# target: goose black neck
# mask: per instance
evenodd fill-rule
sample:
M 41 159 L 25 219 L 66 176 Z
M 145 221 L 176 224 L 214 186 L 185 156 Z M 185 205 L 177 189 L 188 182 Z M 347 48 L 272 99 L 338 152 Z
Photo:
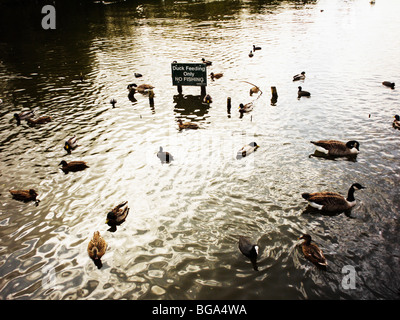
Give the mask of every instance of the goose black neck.
M 355 189 L 353 188 L 355 187 L 351 186 L 348 192 L 347 201 L 351 202 L 355 201 L 354 194 Z

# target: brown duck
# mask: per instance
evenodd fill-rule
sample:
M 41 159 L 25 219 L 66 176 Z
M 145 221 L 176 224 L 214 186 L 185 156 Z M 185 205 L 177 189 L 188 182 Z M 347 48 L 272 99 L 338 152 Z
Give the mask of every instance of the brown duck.
M 179 130 L 188 129 L 199 129 L 199 126 L 197 124 L 190 122 L 182 122 L 182 121 L 180 118 L 178 121 Z
M 71 172 L 69 171 L 74 172 L 83 170 L 89 167 L 86 162 L 82 161 L 71 161 L 67 163 L 65 160 L 62 160 L 59 165 L 62 165 L 61 169 L 66 173 Z
M 29 118 L 26 119 L 26 121 L 31 125 L 42 124 L 53 121 L 51 120 L 53 119 L 49 116 L 42 116 L 35 119 Z
M 125 221 L 130 209 L 127 205 L 128 201 L 124 201 L 118 205 L 113 208 L 107 215 L 106 224 L 107 224 L 111 227 L 110 231 L 114 231 L 116 230 L 116 226 L 121 224 Z
M 96 260 L 100 260 L 103 255 L 104 255 L 107 249 L 107 244 L 105 240 L 101 236 L 99 231 L 95 231 L 93 237 L 90 241 L 87 248 L 88 253 L 91 259 Z
M 27 190 L 9 190 L 9 191 L 14 199 L 26 202 L 32 201 L 36 201 L 35 202 L 37 206 L 40 201 L 41 200 L 36 199 L 38 195 L 36 191 L 34 189 L 31 189 Z
M 327 265 L 327 261 L 322 251 L 316 244 L 310 242 L 312 241 L 311 236 L 307 234 L 303 234 L 298 240 L 302 239 L 306 240 L 301 244 L 302 251 L 306 259 L 310 261 L 319 268 L 326 269 Z

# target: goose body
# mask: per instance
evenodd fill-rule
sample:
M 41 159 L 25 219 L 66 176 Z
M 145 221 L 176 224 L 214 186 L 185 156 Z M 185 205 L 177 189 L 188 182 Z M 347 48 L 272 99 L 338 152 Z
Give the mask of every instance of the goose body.
M 196 123 L 188 122 L 182 122 L 182 121 L 180 118 L 178 121 L 179 130 L 188 129 L 199 129 L 199 127 Z
M 64 148 L 68 153 L 72 153 L 70 152 L 78 147 L 77 140 L 76 136 L 74 134 L 74 136 L 70 138 L 66 141 L 65 140 Z
M 33 110 L 28 110 L 30 111 L 24 111 L 19 113 L 15 113 L 14 116 L 14 117 L 17 121 L 18 126 L 19 125 L 21 120 L 25 120 L 29 118 L 32 118 L 35 114 Z
M 383 81 L 382 84 L 393 89 L 394 89 L 395 85 L 396 84 L 388 81 Z
M 393 122 L 393 127 L 396 129 L 400 129 L 400 116 L 398 115 L 396 115 L 394 116 L 395 120 Z
M 26 121 L 31 125 L 42 124 L 53 121 L 51 120 L 53 119 L 49 116 L 42 116 L 35 119 L 29 118 L 26 119 Z
M 101 258 L 105 253 L 107 249 L 107 244 L 103 237 L 101 236 L 99 231 L 95 231 L 93 236 L 91 240 L 90 240 L 87 248 L 88 254 L 92 260 L 100 260 Z
M 159 152 L 158 150 L 157 156 L 161 161 L 163 163 L 168 163 L 174 160 L 173 156 L 168 152 L 164 151 L 163 152 L 163 147 L 160 147 Z
M 252 142 L 247 145 L 243 146 L 237 153 L 236 159 L 240 159 L 249 155 L 258 149 L 259 147 L 256 142 Z
M 317 146 L 316 150 L 325 154 L 329 156 L 335 157 L 348 156 L 354 156 L 358 154 L 360 145 L 358 141 L 353 140 L 346 143 L 340 141 L 334 140 L 321 140 L 319 141 L 309 141 L 313 144 Z
M 244 236 L 240 236 L 239 239 L 239 249 L 243 255 L 250 259 L 252 263 L 253 267 L 255 271 L 258 271 L 257 263 L 257 259 L 259 251 L 259 246 L 255 243 L 249 238 Z
M 62 160 L 59 165 L 62 165 L 61 170 L 63 170 L 65 174 L 66 173 L 71 172 L 75 172 L 83 170 L 87 168 L 88 168 L 88 166 L 86 162 L 82 161 L 73 161 L 67 162 L 64 160 Z
M 10 193 L 14 199 L 26 202 L 33 201 L 35 201 L 37 205 L 39 201 L 40 202 L 41 201 L 37 199 L 38 194 L 37 193 L 34 189 L 30 189 L 28 190 L 9 190 Z
M 304 71 L 302 72 L 301 73 L 294 76 L 293 77 L 293 81 L 304 80 L 305 78 L 305 73 Z
M 111 229 L 115 232 L 116 226 L 121 224 L 125 221 L 130 209 L 127 205 L 128 201 L 126 201 L 122 202 L 113 208 L 107 215 L 106 224 L 107 224 L 113 228 Z
M 349 188 L 347 198 L 335 192 L 325 192 L 303 193 L 302 196 L 303 198 L 308 201 L 310 206 L 326 213 L 331 214 L 339 213 L 348 211 L 356 205 L 356 201 L 354 195 L 355 190 L 360 190 L 366 188 L 357 183 L 356 183 Z
M 202 58 L 202 62 L 208 66 L 212 65 L 212 62 L 204 59 L 205 58 Z
M 320 268 L 325 269 L 327 266 L 327 261 L 322 251 L 316 244 L 310 242 L 312 241 L 312 240 L 310 235 L 306 234 L 304 234 L 298 239 L 304 239 L 304 241 L 301 245 L 302 251 L 306 259 L 310 261 L 315 265 Z
M 221 78 L 223 75 L 223 73 L 215 73 L 215 75 L 212 71 L 210 75 L 210 76 L 212 80 Z
M 298 98 L 303 97 L 309 97 L 311 96 L 310 92 L 302 90 L 302 88 L 300 85 L 298 88 Z

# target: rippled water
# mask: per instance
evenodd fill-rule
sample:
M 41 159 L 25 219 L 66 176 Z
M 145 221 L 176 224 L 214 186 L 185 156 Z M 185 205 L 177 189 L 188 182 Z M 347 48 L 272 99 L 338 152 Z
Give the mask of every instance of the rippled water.
M 393 115 L 400 112 L 400 91 L 382 86 L 382 81 L 399 82 L 400 2 L 396 0 L 377 1 L 373 6 L 366 0 L 342 1 L 178 1 L 71 4 L 57 7 L 57 30 L 42 30 L 40 7 L 33 5 L 21 9 L 19 3 L 3 2 L 2 7 L 0 50 L 0 160 L 0 299 L 398 299 L 400 286 L 399 267 L 399 132 L 392 128 Z M 198 63 L 203 57 L 214 62 L 207 72 L 223 72 L 225 76 L 215 81 L 208 80 L 207 92 L 214 98 L 209 107 L 192 101 L 185 106 L 174 101 L 177 91 L 171 81 L 171 61 Z M 359 182 L 368 188 L 356 193 L 357 204 L 350 219 L 343 214 L 331 217 L 304 212 L 308 204 L 300 197 L 303 192 L 331 190 L 345 195 L 352 182 Z M 321 139 L 359 140 L 361 152 L 356 162 L 308 157 L 315 150 L 309 141 Z M 323 250 L 329 263 L 327 271 L 318 270 L 302 256 L 297 238 L 306 231 Z M 87 242 L 98 229 L 109 244 L 99 270 L 87 255 Z M 254 271 L 250 262 L 238 250 L 238 235 L 253 237 L 260 245 L 259 272 Z M 125 199 L 129 203 L 130 211 L 126 222 L 111 233 L 105 223 L 107 211 Z M 25 121 L 18 127 L 12 114 L 28 109 L 53 118 L 51 123 L 30 128 Z M 148 97 L 136 93 L 134 103 L 128 99 L 126 85 L 133 82 L 155 85 L 154 107 L 150 106 Z M 8 189 L 36 188 L 41 201 L 39 206 L 12 200 Z M 62 159 L 87 161 L 89 168 L 81 172 L 64 174 L 58 165 Z M 240 160 L 235 158 L 238 148 L 254 140 L 261 146 L 253 155 Z M 344 265 L 356 268 L 355 290 L 342 287 Z M 161 145 L 176 158 L 171 164 L 162 164 L 155 155 Z M 202 128 L 198 130 L 178 131 L 177 119 L 196 121 Z M 73 135 L 77 136 L 80 146 L 69 155 L 63 149 L 64 140 Z M 239 119 L 238 104 L 252 101 L 255 106 L 253 112 Z M 22 24 L 10 29 L 4 27 L 15 22 L 5 12 L 19 12 Z M 298 84 L 311 93 L 311 98 L 296 99 Z M 183 87 L 183 94 L 196 96 L 201 93 L 198 87 Z M 306 80 L 292 83 L 292 76 L 306 70 Z M 249 96 L 251 84 L 259 85 L 263 94 Z M 251 59 L 247 56 L 253 44 L 263 47 Z M 278 102 L 271 104 L 271 86 L 277 86 Z M 232 97 L 232 115 L 228 117 L 226 106 L 227 97 Z M 134 79 L 134 72 L 142 72 L 143 78 Z M 113 98 L 117 100 L 116 109 L 108 103 Z

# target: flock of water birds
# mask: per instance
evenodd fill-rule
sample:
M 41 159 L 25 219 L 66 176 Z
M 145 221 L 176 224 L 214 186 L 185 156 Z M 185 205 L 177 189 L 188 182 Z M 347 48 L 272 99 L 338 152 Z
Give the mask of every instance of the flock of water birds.
M 350 187 L 346 198 L 339 193 L 326 191 L 309 193 L 302 193 L 302 197 L 307 201 L 310 207 L 328 215 L 335 215 L 343 212 L 350 217 L 350 210 L 356 205 L 354 192 L 365 188 L 358 183 L 354 183 Z M 360 145 L 358 141 L 353 140 L 346 142 L 334 140 L 309 141 L 317 147 L 313 156 L 332 158 L 343 157 L 354 159 L 360 151 Z M 307 233 L 298 238 L 305 240 L 300 244 L 304 257 L 320 268 L 326 269 L 328 263 L 321 249 L 312 241 L 312 237 Z M 99 231 L 95 231 L 87 247 L 88 254 L 98 268 L 102 266 L 101 259 L 107 250 L 107 243 Z M 126 220 L 129 212 L 128 201 L 123 201 L 106 214 L 106 222 L 110 227 L 109 231 L 114 232 L 118 226 Z M 254 270 L 258 270 L 257 261 L 259 250 L 258 244 L 250 238 L 245 236 L 239 236 L 238 245 L 240 252 L 251 260 Z M 50 116 L 42 116 L 35 118 L 35 112 L 31 110 L 13 114 L 19 126 L 24 119 L 31 126 L 44 124 L 52 120 Z M 128 98 L 132 101 L 137 101 L 134 97 L 136 92 L 149 96 L 150 102 L 154 95 L 154 86 L 146 84 L 137 85 L 133 83 L 126 86 L 129 91 Z M 34 201 L 37 206 L 40 202 L 37 192 L 33 189 L 26 190 L 8 190 L 14 199 L 26 202 Z M 81 171 L 89 167 L 85 161 L 68 161 L 62 160 L 59 164 L 61 170 L 65 173 Z M 249 155 L 256 151 L 259 147 L 256 142 L 252 142 L 238 150 L 236 158 L 240 159 Z M 79 147 L 77 137 L 73 136 L 66 140 L 63 147 L 70 155 L 73 150 Z M 171 154 L 160 147 L 157 156 L 163 163 L 169 163 L 175 159 Z M 201 128 L 195 123 L 184 122 L 178 119 L 178 130 L 195 129 Z M 240 103 L 239 108 L 240 117 L 253 110 L 254 104 L 251 102 L 246 104 Z M 302 97 L 311 97 L 310 92 L 304 90 L 298 85 L 298 100 Z M 306 75 L 304 71 L 292 77 L 294 81 L 305 81 Z M 400 116 L 395 114 L 393 124 L 394 129 L 400 129 Z M 222 77 L 224 73 L 215 73 L 211 72 L 210 76 L 213 81 Z M 250 89 L 250 96 L 261 92 L 260 88 L 255 86 Z M 395 83 L 384 80 L 383 85 L 394 89 Z M 255 52 L 262 49 L 253 45 L 253 50 L 250 51 L 249 58 L 253 57 Z M 212 100 L 210 96 L 206 95 L 202 102 L 209 104 Z M 114 109 L 117 101 L 111 98 L 110 103 Z M 213 64 L 203 58 L 202 62 L 208 66 Z M 134 73 L 135 78 L 143 77 L 140 73 Z M 230 112 L 230 98 L 228 98 L 228 112 Z M 81 76 L 81 82 L 85 77 Z

